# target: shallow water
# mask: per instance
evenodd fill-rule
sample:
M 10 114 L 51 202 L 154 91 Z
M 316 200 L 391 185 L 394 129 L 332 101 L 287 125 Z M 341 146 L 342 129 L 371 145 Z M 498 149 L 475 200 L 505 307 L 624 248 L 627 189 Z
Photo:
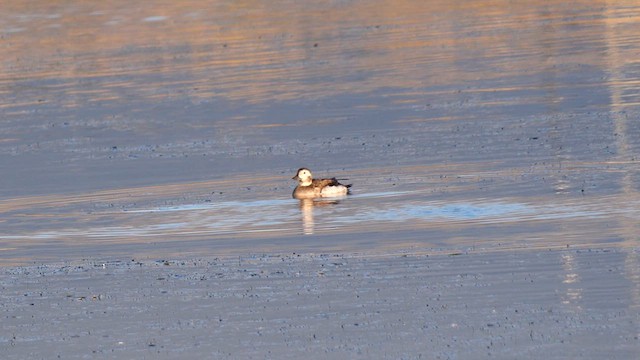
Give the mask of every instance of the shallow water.
M 552 194 L 534 197 L 485 197 L 481 190 L 444 190 L 439 194 L 411 190 L 362 192 L 343 198 L 311 200 L 299 200 L 283 197 L 253 199 L 245 194 L 243 199 L 232 200 L 211 195 L 198 199 L 191 197 L 178 199 L 160 186 L 151 190 L 140 188 L 126 191 L 49 197 L 46 202 L 29 202 L 18 199 L 12 203 L 4 202 L 5 231 L 0 237 L 3 248 L 3 261 L 7 262 L 67 258 L 120 256 L 124 252 L 133 258 L 178 257 L 189 255 L 226 255 L 271 252 L 340 251 L 382 253 L 409 251 L 455 252 L 577 247 L 637 247 L 638 224 L 640 219 L 640 200 L 619 195 L 576 196 Z M 184 186 L 194 193 L 203 193 L 214 184 L 207 182 Z M 217 189 L 233 191 L 233 186 L 243 182 L 239 181 Z M 177 186 L 172 190 L 179 193 L 183 187 Z M 121 201 L 106 204 L 104 199 Z
M 100 256 L 160 257 L 251 252 L 340 251 L 457 251 L 556 247 L 637 246 L 639 229 L 640 116 L 640 6 L 635 2 L 559 1 L 519 4 L 508 1 L 471 2 L 338 2 L 316 5 L 292 1 L 265 4 L 187 1 L 149 5 L 107 0 L 98 4 L 45 4 L 35 1 L 7 6 L 0 15 L 0 44 L 4 54 L 0 75 L 0 263 L 9 264 Z M 291 176 L 299 166 L 308 166 L 318 175 L 350 179 L 355 195 L 333 201 L 302 202 L 291 199 Z

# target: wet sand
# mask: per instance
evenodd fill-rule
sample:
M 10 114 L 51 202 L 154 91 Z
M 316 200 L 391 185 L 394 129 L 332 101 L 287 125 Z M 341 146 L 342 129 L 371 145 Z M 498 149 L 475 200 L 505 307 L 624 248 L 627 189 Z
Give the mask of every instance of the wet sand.
M 634 2 L 557 1 L 522 4 L 510 2 L 338 2 L 318 5 L 289 1 L 266 4 L 182 1 L 149 5 L 107 0 L 98 4 L 51 4 L 33 1 L 6 6 L 0 16 L 0 200 L 0 353 L 9 358 L 157 357 L 313 358 L 638 358 L 640 354 L 640 265 L 638 260 L 640 224 L 640 61 L 640 7 Z M 290 198 L 296 168 L 307 166 L 320 176 L 337 176 L 353 184 L 353 195 L 345 199 L 301 202 Z

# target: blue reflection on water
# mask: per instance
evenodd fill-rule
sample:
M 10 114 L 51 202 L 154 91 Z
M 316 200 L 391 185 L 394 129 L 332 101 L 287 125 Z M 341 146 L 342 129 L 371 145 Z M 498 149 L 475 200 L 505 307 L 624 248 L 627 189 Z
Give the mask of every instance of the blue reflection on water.
M 374 209 L 369 211 L 365 211 L 349 216 L 341 217 L 340 222 L 347 223 L 373 221 L 395 221 L 440 219 L 461 220 L 478 220 L 488 218 L 493 218 L 521 216 L 527 214 L 532 214 L 534 209 L 523 204 L 516 203 L 494 202 L 487 202 L 478 204 L 468 203 L 445 204 L 433 203 L 421 203 L 413 202 L 413 203 L 391 207 L 384 209 Z
M 95 214 L 81 222 L 85 227 L 62 228 L 16 235 L 0 233 L 0 239 L 15 239 L 28 237 L 32 239 L 109 238 L 159 237 L 164 236 L 174 239 L 191 236 L 209 237 L 224 236 L 239 236 L 256 233 L 272 233 L 276 236 L 289 234 L 299 231 L 301 226 L 306 234 L 314 231 L 340 229 L 355 233 L 381 222 L 407 223 L 421 226 L 447 223 L 490 224 L 529 221 L 542 221 L 577 218 L 590 219 L 606 216 L 622 216 L 634 219 L 639 217 L 637 204 L 632 202 L 622 206 L 612 207 L 610 199 L 603 203 L 566 201 L 562 203 L 553 202 L 534 204 L 515 201 L 508 199 L 491 199 L 479 198 L 468 200 L 448 201 L 431 199 L 416 192 L 385 192 L 354 195 L 343 199 L 303 202 L 293 199 L 263 199 L 240 201 L 220 201 L 195 204 L 172 205 L 102 214 L 97 219 L 109 218 L 109 225 L 90 221 Z
M 186 204 L 180 205 L 164 206 L 148 209 L 126 210 L 126 212 L 135 213 L 173 212 L 182 211 L 198 211 L 202 210 L 206 211 L 220 209 L 231 209 L 254 208 L 258 208 L 267 209 L 276 206 L 290 205 L 296 201 L 292 199 L 278 199 L 276 200 L 265 200 L 243 201 L 229 201 L 213 203 L 197 204 Z
M 496 203 L 474 204 L 463 204 L 451 204 L 439 206 L 420 205 L 418 206 L 405 206 L 404 213 L 407 218 L 423 218 L 440 217 L 458 219 L 465 219 L 469 220 L 488 217 L 504 216 L 514 214 L 530 213 L 532 210 L 523 204 L 511 203 Z

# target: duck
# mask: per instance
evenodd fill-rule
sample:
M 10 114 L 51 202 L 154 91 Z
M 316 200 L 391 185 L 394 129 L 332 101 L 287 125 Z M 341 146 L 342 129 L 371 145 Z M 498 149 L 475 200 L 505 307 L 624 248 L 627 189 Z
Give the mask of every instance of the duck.
M 292 194 L 293 198 L 300 199 L 307 199 L 333 197 L 342 197 L 350 194 L 350 190 L 351 184 L 341 184 L 336 178 L 324 179 L 314 179 L 311 171 L 307 168 L 300 168 L 292 179 L 298 181 L 298 185 L 294 190 Z

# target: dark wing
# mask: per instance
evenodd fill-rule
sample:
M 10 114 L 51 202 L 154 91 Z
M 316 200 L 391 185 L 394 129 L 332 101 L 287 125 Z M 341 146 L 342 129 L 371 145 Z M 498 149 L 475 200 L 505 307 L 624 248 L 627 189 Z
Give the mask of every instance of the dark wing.
M 330 180 L 334 181 L 334 184 L 331 185 L 341 185 L 346 187 L 349 188 L 353 185 L 351 184 L 343 184 L 338 182 L 338 178 L 337 180 L 335 177 Z M 342 180 L 349 180 L 347 179 L 339 179 Z
M 334 178 L 330 179 L 313 179 L 312 183 L 314 187 L 318 188 L 322 188 L 326 186 L 330 186 L 339 185 L 338 181 Z
M 334 177 L 335 178 L 327 179 L 314 179 L 313 182 L 313 186 L 315 187 L 319 187 L 321 188 L 327 186 L 331 186 L 342 185 L 348 188 L 352 186 L 351 184 L 342 184 Z

